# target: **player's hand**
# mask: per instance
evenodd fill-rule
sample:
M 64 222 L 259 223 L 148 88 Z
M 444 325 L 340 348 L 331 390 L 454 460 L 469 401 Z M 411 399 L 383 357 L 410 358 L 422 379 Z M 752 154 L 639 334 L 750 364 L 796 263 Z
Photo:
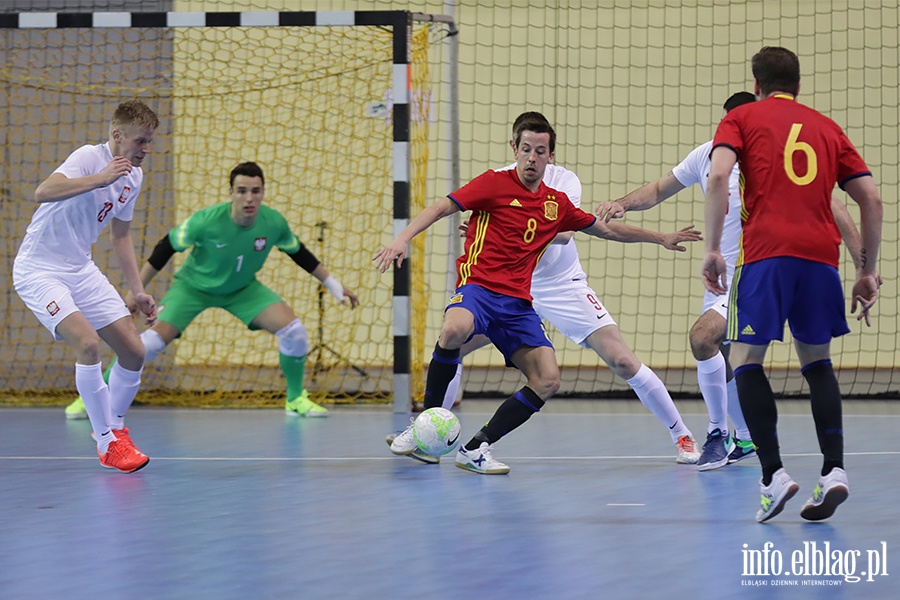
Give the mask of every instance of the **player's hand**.
M 686 251 L 686 247 L 679 245 L 683 242 L 691 242 L 700 241 L 703 239 L 700 231 L 695 229 L 693 225 L 684 228 L 674 233 L 662 234 L 662 240 L 661 245 L 669 250 L 681 252 Z
M 140 312 L 144 314 L 146 318 L 145 323 L 149 326 L 153 325 L 156 321 L 157 317 L 157 308 L 153 298 L 150 294 L 144 293 L 134 295 L 134 301 L 137 308 Z
M 125 294 L 124 300 L 126 307 L 134 317 L 138 311 L 137 303 L 133 294 L 130 290 Z
M 360 304 L 358 296 L 352 291 L 344 286 L 343 291 L 344 300 L 340 302 L 345 305 L 349 305 L 351 309 L 355 309 Z
M 703 262 L 701 271 L 704 285 L 707 290 L 716 295 L 724 295 L 727 291 L 727 274 L 725 260 L 720 252 L 708 252 Z
M 883 283 L 880 274 L 868 275 L 860 276 L 854 285 L 852 291 L 851 310 L 851 314 L 856 313 L 857 308 L 861 308 L 860 313 L 857 317 L 857 321 L 864 320 L 867 326 L 871 326 L 870 317 L 870 310 L 876 302 L 878 297 L 878 289 Z
M 121 177 L 130 173 L 133 167 L 129 159 L 119 156 L 108 163 L 101 173 L 105 187 L 113 183 Z
M 625 211 L 624 207 L 617 201 L 607 201 L 599 203 L 595 210 L 595 215 L 604 222 L 608 222 L 612 219 L 619 219 L 624 217 Z
M 378 252 L 372 259 L 377 269 L 382 273 L 386 272 L 395 259 L 398 269 L 407 255 L 407 244 L 395 240 Z
M 458 227 L 458 228 L 460 232 L 460 237 L 465 238 L 467 234 L 469 222 L 469 219 L 464 219 Z

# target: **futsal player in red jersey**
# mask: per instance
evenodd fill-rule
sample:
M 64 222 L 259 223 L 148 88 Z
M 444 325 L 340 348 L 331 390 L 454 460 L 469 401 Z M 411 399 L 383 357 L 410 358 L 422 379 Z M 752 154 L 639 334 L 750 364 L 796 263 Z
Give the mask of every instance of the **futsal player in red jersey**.
M 790 325 L 803 376 L 809 384 L 812 412 L 824 462 L 817 485 L 800 513 L 808 521 L 829 518 L 850 493 L 844 468 L 841 393 L 830 359 L 830 339 L 849 333 L 838 263 L 840 236 L 831 211 L 831 194 L 836 183 L 859 205 L 861 217 L 861 263 L 852 292 L 851 313 L 861 307 L 859 318 L 869 323 L 869 311 L 877 299 L 880 280 L 876 267 L 882 227 L 882 203 L 870 170 L 837 123 L 796 101 L 800 80 L 799 60 L 793 52 L 779 47 L 765 47 L 751 59 L 757 102 L 735 108 L 720 122 L 714 139 L 706 198 L 707 251 L 702 270 L 704 284 L 710 292 L 725 294 L 725 264 L 719 248 L 728 195 L 728 176 L 738 160 L 742 177 L 742 242 L 728 307 L 728 334 L 740 403 L 762 466 L 761 503 L 756 519 L 763 523 L 779 513 L 800 488 L 782 467 L 777 435 L 777 413 L 774 396 L 762 366 L 770 341 L 782 340 L 785 320 Z
M 528 380 L 525 386 L 503 402 L 487 424 L 466 445 L 461 445 L 455 461 L 458 467 L 481 474 L 504 474 L 510 468 L 492 457 L 491 445 L 529 419 L 561 385 L 554 350 L 531 303 L 530 286 L 533 272 L 544 250 L 560 232 L 579 230 L 597 237 L 626 242 L 654 242 L 673 250 L 684 251 L 681 242 L 700 240 L 699 232 L 690 227 L 672 234 L 662 234 L 619 223 L 606 223 L 574 206 L 564 193 L 547 187 L 541 180 L 555 150 L 555 133 L 547 121 L 527 120 L 519 125 L 514 137 L 515 170 L 488 171 L 445 198 L 426 208 L 387 246 L 374 256 L 375 265 L 384 273 L 395 259 L 399 265 L 406 256 L 409 241 L 440 219 L 461 210 L 472 210 L 463 255 L 457 260 L 457 292 L 450 298 L 426 380 L 424 408 L 439 407 L 459 362 L 459 347 L 475 334 L 486 334 L 505 357 L 508 365 L 518 367 Z M 416 449 L 411 426 L 393 440 L 390 451 L 402 455 L 413 455 Z

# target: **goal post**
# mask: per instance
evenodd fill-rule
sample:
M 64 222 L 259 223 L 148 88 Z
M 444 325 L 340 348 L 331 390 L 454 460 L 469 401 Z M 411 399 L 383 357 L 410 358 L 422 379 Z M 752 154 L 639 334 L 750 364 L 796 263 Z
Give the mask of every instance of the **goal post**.
M 456 140 L 442 150 L 459 110 L 450 107 L 457 83 L 444 78 L 456 70 L 444 63 L 455 56 L 456 26 L 451 17 L 399 11 L 321 11 L 313 12 L 95 12 L 89 13 L 41 12 L 0 14 L 0 77 L 5 159 L 0 167 L 0 200 L 14 208 L 5 226 L 4 269 L 9 269 L 33 210 L 33 189 L 79 145 L 105 142 L 108 120 L 118 102 L 135 96 L 144 100 L 160 115 L 161 126 L 145 165 L 145 182 L 132 225 L 138 259 L 142 263 L 162 235 L 198 209 L 228 200 L 228 172 L 241 161 L 254 160 L 266 174 L 266 203 L 281 211 L 303 242 L 343 284 L 360 295 L 362 306 L 356 311 L 341 306 L 290 260 L 273 253 L 258 278 L 283 297 L 305 324 L 311 340 L 306 382 L 314 398 L 351 402 L 390 402 L 398 413 L 407 410 L 423 389 L 425 320 L 412 317 L 426 311 L 427 283 L 423 273 L 424 239 L 414 244 L 408 261 L 383 277 L 372 267 L 371 257 L 433 197 L 448 192 L 430 157 L 459 154 Z M 217 309 L 203 313 L 145 372 L 143 391 L 202 398 L 205 405 L 248 405 L 277 402 L 284 390 L 276 342 L 269 334 L 248 332 L 235 318 Z M 71 357 L 62 344 L 54 344 L 13 293 L 2 298 L 4 315 L 0 391 L 58 399 L 73 392 Z M 111 260 L 108 240 L 100 239 L 94 258 L 115 285 L 120 283 L 119 267 Z M 148 288 L 159 301 L 184 257 L 179 254 Z

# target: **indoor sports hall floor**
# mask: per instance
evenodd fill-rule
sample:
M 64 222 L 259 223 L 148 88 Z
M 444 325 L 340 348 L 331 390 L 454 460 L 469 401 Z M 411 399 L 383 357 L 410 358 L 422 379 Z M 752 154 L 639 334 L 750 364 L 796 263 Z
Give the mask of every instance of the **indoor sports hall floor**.
M 369 599 L 420 598 L 565 599 L 900 598 L 900 523 L 898 505 L 900 403 L 845 401 L 846 461 L 852 496 L 829 522 L 806 523 L 797 514 L 814 485 L 821 462 L 807 402 L 781 402 L 781 441 L 787 468 L 802 490 L 769 525 L 756 524 L 758 465 L 754 459 L 704 474 L 676 463 L 666 429 L 635 401 L 600 402 L 553 400 L 536 417 L 495 446 L 495 455 L 512 467 L 509 476 L 480 476 L 453 467 L 452 454 L 437 467 L 390 455 L 383 436 L 407 422 L 388 407 L 336 407 L 328 419 L 310 420 L 288 417 L 278 410 L 205 410 L 135 407 L 128 417 L 133 437 L 152 460 L 144 470 L 128 476 L 99 467 L 87 421 L 66 422 L 61 408 L 2 408 L 0 418 L 0 599 L 91 599 Z M 465 440 L 484 423 L 499 400 L 466 400 L 458 411 Z M 700 402 L 678 402 L 688 424 L 697 435 L 705 433 L 705 412 Z M 815 575 L 816 557 L 828 557 L 832 575 Z M 788 576 L 795 557 L 810 570 L 810 576 Z

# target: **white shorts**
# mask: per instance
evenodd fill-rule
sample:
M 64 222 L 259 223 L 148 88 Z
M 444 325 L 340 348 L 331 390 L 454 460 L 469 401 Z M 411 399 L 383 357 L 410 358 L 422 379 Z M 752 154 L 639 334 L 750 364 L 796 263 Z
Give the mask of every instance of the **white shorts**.
M 727 308 L 729 295 L 728 293 L 718 296 L 706 290 L 703 300 L 703 309 L 701 314 L 705 314 L 708 310 L 713 310 L 727 320 Z
M 57 332 L 58 325 L 65 318 L 75 312 L 81 312 L 96 331 L 130 314 L 122 297 L 95 264 L 91 263 L 81 271 L 74 273 L 27 272 L 23 269 L 13 268 L 13 281 L 15 290 L 27 306 L 36 316 L 43 326 L 47 328 L 56 340 L 62 339 Z
M 726 265 L 726 285 L 729 291 L 722 295 L 718 296 L 708 291 L 704 292 L 703 305 L 701 315 L 710 310 L 714 310 L 727 320 L 727 308 L 729 295 L 735 269 L 734 265 Z
M 593 289 L 592 290 L 584 279 L 564 282 L 544 287 L 532 285 L 533 307 L 540 317 L 548 321 L 569 339 L 585 347 L 585 340 L 595 331 L 603 327 L 616 324 L 606 308 L 602 305 Z

